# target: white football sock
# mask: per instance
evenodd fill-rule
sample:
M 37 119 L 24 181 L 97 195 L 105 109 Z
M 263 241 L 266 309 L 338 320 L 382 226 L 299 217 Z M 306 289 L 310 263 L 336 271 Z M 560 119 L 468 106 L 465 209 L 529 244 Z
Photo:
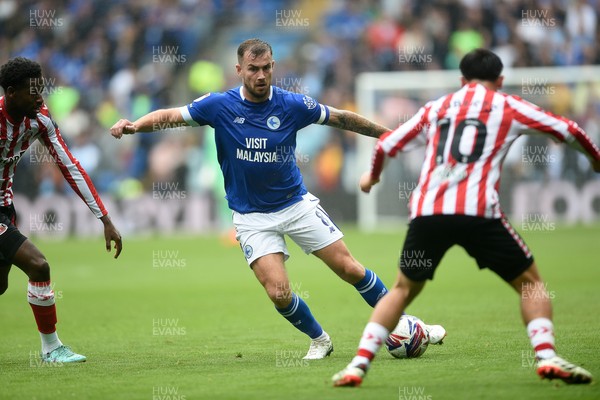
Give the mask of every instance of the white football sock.
M 366 326 L 359 344 L 359 348 L 356 355 L 350 363 L 351 366 L 365 365 L 367 368 L 379 349 L 385 342 L 390 332 L 383 326 L 374 322 L 369 322 Z
M 555 347 L 554 348 L 555 342 L 553 328 L 553 324 L 551 320 L 547 318 L 536 318 L 528 323 L 527 328 L 527 332 L 537 357 L 543 359 L 550 358 L 556 356 Z
M 41 340 L 42 344 L 42 353 L 45 354 L 49 353 L 63 344 L 58 337 L 56 330 L 55 332 L 48 334 L 40 333 Z

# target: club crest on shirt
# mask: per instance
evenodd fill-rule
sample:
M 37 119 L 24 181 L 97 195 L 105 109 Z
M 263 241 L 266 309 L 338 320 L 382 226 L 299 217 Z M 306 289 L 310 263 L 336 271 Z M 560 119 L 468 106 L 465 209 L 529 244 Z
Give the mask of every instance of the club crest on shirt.
M 6 224 L 2 223 L 0 223 L 0 235 L 4 234 L 7 231 L 8 227 Z
M 279 128 L 281 124 L 279 118 L 275 116 L 270 116 L 267 120 L 267 125 L 271 130 L 275 130 Z
M 308 96 L 304 96 L 303 99 L 304 103 L 307 107 L 309 110 L 315 108 L 317 104 L 315 100 L 312 98 Z

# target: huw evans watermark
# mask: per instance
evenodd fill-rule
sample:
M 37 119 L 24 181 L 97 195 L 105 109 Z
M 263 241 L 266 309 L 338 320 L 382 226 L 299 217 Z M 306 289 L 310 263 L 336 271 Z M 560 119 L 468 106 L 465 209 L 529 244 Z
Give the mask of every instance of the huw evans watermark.
M 398 50 L 398 62 L 401 64 L 407 64 L 420 65 L 429 64 L 433 62 L 433 56 L 434 55 L 427 53 L 425 46 L 400 46 Z
M 152 393 L 152 400 L 187 400 L 186 395 L 180 392 L 178 387 L 172 386 L 153 386 Z
M 64 26 L 64 19 L 60 17 L 57 17 L 57 11 L 54 9 L 29 9 L 29 23 L 30 27 L 35 28 L 41 28 L 45 29 L 52 28 L 59 28 Z
M 275 11 L 275 27 L 300 28 L 308 28 L 310 24 L 309 18 L 303 16 L 302 10 L 298 9 L 280 9 Z
M 180 46 L 162 45 L 160 46 L 153 46 L 152 51 L 152 60 L 154 63 L 177 64 L 182 64 L 187 62 L 187 55 L 180 53 Z
M 152 267 L 155 269 L 181 269 L 187 267 L 187 260 L 181 256 L 179 250 L 153 250 L 152 255 Z
M 524 27 L 533 27 L 538 28 L 551 29 L 556 27 L 556 19 L 550 16 L 549 10 L 545 9 L 522 9 L 521 12 L 521 25 Z
M 152 336 L 183 336 L 187 334 L 185 327 L 179 325 L 179 318 L 153 318 L 152 325 Z
M 153 182 L 152 187 L 152 199 L 167 200 L 177 199 L 181 200 L 187 198 L 187 192 L 180 189 L 180 182 Z
M 307 367 L 309 366 L 308 360 L 303 359 L 303 353 L 299 351 L 281 350 L 276 350 L 275 366 L 279 368 Z

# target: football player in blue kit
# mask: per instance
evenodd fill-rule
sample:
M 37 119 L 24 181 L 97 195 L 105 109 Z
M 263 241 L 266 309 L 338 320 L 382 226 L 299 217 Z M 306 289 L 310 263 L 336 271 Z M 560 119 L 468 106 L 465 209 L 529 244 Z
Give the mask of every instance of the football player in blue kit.
M 232 211 L 236 235 L 247 262 L 279 313 L 297 328 L 311 338 L 311 345 L 304 359 L 322 359 L 334 351 L 331 339 L 314 317 L 304 300 L 292 292 L 284 263 L 289 256 L 284 237 L 288 236 L 308 254 L 313 253 L 343 280 L 353 285 L 367 303 L 373 307 L 388 290 L 375 273 L 361 265 L 351 254 L 342 239 L 343 234 L 319 204 L 319 199 L 307 191 L 295 158 L 296 138 L 297 131 L 306 126 L 317 123 L 355 132 L 375 138 L 390 130 L 355 113 L 320 104 L 309 96 L 290 92 L 271 85 L 274 63 L 271 45 L 259 39 L 249 39 L 240 44 L 237 52 L 238 62 L 235 68 L 243 86 L 221 93 L 209 93 L 182 107 L 154 111 L 133 122 L 122 118 L 111 129 L 112 136 L 119 138 L 126 134 L 164 129 L 166 124 L 171 127 L 209 125 L 214 127 L 218 158 L 224 178 L 227 202 Z M 432 325 L 428 327 L 431 343 L 440 343 L 446 332 L 440 325 Z

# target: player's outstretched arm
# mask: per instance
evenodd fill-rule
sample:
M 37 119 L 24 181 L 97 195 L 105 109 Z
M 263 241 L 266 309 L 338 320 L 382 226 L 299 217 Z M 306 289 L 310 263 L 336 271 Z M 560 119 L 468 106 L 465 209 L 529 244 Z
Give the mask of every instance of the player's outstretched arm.
M 132 122 L 126 119 L 121 119 L 111 127 L 110 132 L 113 137 L 119 139 L 125 134 L 133 134 L 137 132 L 149 132 L 167 129 L 190 125 L 184 120 L 179 108 L 171 108 L 169 109 L 165 109 L 157 110 L 143 116 L 134 122 Z
M 339 110 L 330 106 L 328 106 L 330 113 L 329 119 L 326 125 L 338 128 L 340 129 L 352 131 L 367 136 L 377 138 L 382 135 L 382 134 L 391 130 L 368 119 L 360 115 L 350 111 L 344 110 Z
M 108 214 L 106 214 L 100 218 L 104 226 L 104 232 L 106 247 L 107 252 L 110 252 L 112 248 L 112 242 L 114 242 L 115 253 L 114 258 L 118 258 L 121 252 L 122 248 L 122 238 L 119 232 L 113 224 Z
M 507 101 L 511 107 L 515 110 L 515 120 L 524 127 L 528 127 L 543 133 L 552 135 L 553 139 L 563 142 L 588 157 L 595 172 L 600 172 L 600 149 L 591 139 L 588 135 L 576 122 L 564 117 L 556 115 L 534 104 L 513 96 L 508 96 Z

